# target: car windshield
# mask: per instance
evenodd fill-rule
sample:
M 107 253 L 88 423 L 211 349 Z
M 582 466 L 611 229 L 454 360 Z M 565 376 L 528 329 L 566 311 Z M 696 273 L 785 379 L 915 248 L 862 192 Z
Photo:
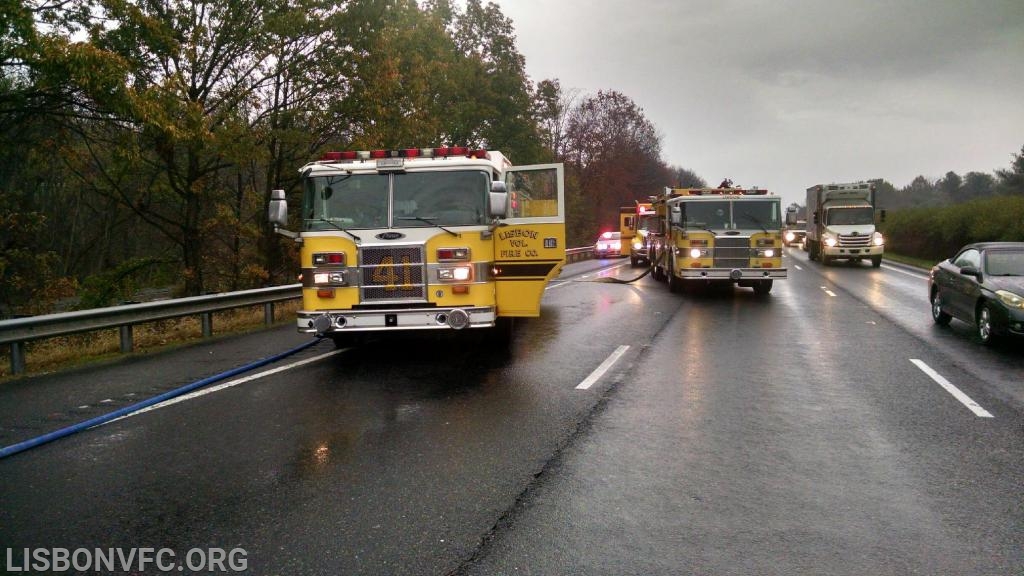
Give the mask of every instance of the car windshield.
M 360 229 L 392 227 L 414 227 L 476 225 L 487 224 L 486 200 L 491 178 L 485 171 L 475 171 L 414 172 L 390 175 L 386 174 L 345 174 L 311 177 L 306 180 L 303 207 L 304 230 Z
M 987 273 L 994 276 L 1024 276 L 1024 250 L 1020 251 L 1008 250 L 987 251 L 985 256 Z

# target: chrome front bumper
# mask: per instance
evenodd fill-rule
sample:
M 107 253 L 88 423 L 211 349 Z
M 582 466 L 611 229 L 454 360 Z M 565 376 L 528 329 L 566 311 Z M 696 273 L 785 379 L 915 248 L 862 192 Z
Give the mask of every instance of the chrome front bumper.
M 496 311 L 494 307 L 478 307 L 468 308 L 449 307 L 414 309 L 403 308 L 372 310 L 349 310 L 299 311 L 297 315 L 297 328 L 300 333 L 311 333 L 324 335 L 360 332 L 453 329 L 493 327 L 496 320 Z

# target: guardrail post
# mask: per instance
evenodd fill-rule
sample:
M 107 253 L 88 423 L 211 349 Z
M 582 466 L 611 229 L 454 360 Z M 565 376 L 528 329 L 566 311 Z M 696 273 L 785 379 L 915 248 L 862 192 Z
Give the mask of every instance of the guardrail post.
M 274 304 L 271 302 L 264 304 L 264 318 L 266 326 L 271 326 L 274 321 Z
M 212 313 L 204 313 L 201 315 L 202 323 L 202 331 L 203 337 L 211 337 L 213 332 L 212 317 Z
M 25 360 L 23 347 L 24 343 L 20 342 L 10 342 L 11 362 L 11 368 L 12 374 L 22 374 L 25 370 Z
M 121 353 L 129 353 L 133 351 L 133 326 L 129 324 L 130 325 L 123 325 L 119 327 L 120 335 L 120 349 Z

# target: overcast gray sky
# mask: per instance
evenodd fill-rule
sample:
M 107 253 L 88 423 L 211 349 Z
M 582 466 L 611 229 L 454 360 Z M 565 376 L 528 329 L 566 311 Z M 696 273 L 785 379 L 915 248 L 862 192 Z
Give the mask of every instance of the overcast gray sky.
M 961 173 L 1007 168 L 1024 144 L 1024 0 L 635 0 L 493 0 L 515 24 L 517 43 L 532 81 L 558 77 L 564 89 L 577 89 L 584 95 L 612 89 L 632 98 L 661 133 L 665 161 L 694 171 L 713 185 L 728 176 L 738 185 L 764 187 L 783 196 L 786 202 L 802 201 L 804 188 L 816 183 L 883 178 L 902 188 L 920 173 L 935 180 L 951 170 Z

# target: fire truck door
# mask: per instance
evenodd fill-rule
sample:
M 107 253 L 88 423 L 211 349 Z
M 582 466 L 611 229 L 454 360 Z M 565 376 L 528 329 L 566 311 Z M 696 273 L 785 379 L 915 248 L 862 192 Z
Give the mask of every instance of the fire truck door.
M 541 300 L 545 288 L 550 280 L 559 274 L 565 259 L 564 172 L 562 163 L 516 167 L 508 170 L 505 177 L 508 193 L 508 216 L 495 231 L 495 271 L 497 312 L 499 316 L 514 317 L 539 317 Z

